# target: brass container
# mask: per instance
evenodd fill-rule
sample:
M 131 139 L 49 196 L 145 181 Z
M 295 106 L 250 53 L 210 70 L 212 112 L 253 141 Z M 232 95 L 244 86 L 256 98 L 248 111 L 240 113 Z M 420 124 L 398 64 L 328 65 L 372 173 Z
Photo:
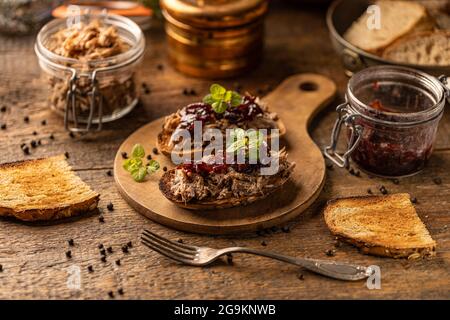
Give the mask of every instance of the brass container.
M 264 30 L 264 18 L 268 5 L 268 0 L 161 0 L 162 11 L 165 18 L 165 27 L 168 43 L 168 54 L 171 62 L 177 70 L 191 76 L 211 79 L 233 77 L 241 74 L 256 66 L 261 60 L 263 50 Z

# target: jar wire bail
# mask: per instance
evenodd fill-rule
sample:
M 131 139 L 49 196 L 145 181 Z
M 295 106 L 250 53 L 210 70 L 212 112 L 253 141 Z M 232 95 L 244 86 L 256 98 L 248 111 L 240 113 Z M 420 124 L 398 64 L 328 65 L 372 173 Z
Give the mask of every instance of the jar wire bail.
M 359 116 L 350 110 L 348 101 L 347 100 L 336 108 L 336 110 L 338 113 L 338 117 L 334 125 L 331 136 L 331 140 L 330 145 L 324 148 L 324 155 L 336 165 L 341 168 L 349 168 L 349 159 L 351 154 L 355 150 L 359 143 L 362 136 L 363 128 L 362 126 L 356 124 L 355 119 Z M 337 147 L 339 140 L 341 130 L 343 123 L 351 131 L 351 135 L 347 145 L 347 149 L 342 155 L 337 152 Z

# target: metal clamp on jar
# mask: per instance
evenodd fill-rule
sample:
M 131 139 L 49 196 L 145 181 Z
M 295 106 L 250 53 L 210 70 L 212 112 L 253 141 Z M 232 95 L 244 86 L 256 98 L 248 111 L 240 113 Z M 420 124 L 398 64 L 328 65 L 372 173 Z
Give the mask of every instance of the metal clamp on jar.
M 125 49 L 103 57 L 100 50 L 98 55 L 95 52 L 88 57 L 74 57 L 60 55 L 49 49 L 50 45 L 54 39 L 54 35 L 68 28 L 68 21 L 64 19 L 56 19 L 45 25 L 38 34 L 35 49 L 45 79 L 49 86 L 49 102 L 51 109 L 64 116 L 64 125 L 67 130 L 75 132 L 86 132 L 92 130 L 95 123 L 97 131 L 102 129 L 102 123 L 112 121 L 122 117 L 132 110 L 138 102 L 139 96 L 139 67 L 142 61 L 145 47 L 145 40 L 141 29 L 130 19 L 120 16 L 105 14 L 96 15 L 86 14 L 80 16 L 81 26 L 97 20 L 109 32 L 117 36 Z M 72 36 L 76 30 L 71 29 L 68 33 L 68 37 Z M 101 41 L 107 41 L 108 34 L 104 34 Z M 100 49 L 108 50 L 107 46 Z M 67 39 L 63 39 L 66 46 Z M 111 51 L 115 46 L 111 44 Z
M 392 66 L 377 66 L 365 69 L 355 74 L 349 81 L 346 93 L 346 102 L 337 107 L 338 117 L 333 129 L 331 137 L 331 144 L 324 149 L 325 156 L 338 166 L 344 168 L 349 168 L 350 158 L 364 171 L 374 175 L 385 177 L 397 177 L 413 175 L 424 168 L 431 154 L 439 122 L 442 116 L 446 100 L 450 95 L 450 90 L 446 85 L 447 78 L 443 76 L 438 79 L 423 72 L 408 68 Z M 337 153 L 337 147 L 342 125 L 347 126 L 347 150 L 342 154 Z

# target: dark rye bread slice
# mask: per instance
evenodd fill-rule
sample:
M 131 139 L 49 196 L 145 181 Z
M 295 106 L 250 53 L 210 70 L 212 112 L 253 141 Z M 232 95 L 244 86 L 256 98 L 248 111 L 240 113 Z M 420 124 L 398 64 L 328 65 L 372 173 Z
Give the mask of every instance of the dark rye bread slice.
M 436 242 L 431 237 L 425 226 L 418 216 L 415 209 L 410 200 L 409 194 L 403 193 L 383 196 L 368 196 L 344 198 L 329 201 L 324 212 L 325 222 L 333 234 L 346 241 L 360 248 L 362 253 L 397 258 L 416 258 L 435 255 Z
M 14 217 L 24 221 L 52 220 L 74 216 L 84 212 L 94 210 L 97 206 L 99 199 L 99 194 L 95 192 L 74 173 L 63 155 L 54 157 L 0 164 L 0 216 Z
M 268 196 L 281 188 L 289 179 L 291 175 L 281 176 L 278 174 L 271 177 L 272 181 L 273 187 L 263 194 L 248 196 L 235 197 L 222 199 L 214 199 L 192 200 L 188 202 L 185 202 L 175 197 L 171 190 L 172 180 L 174 176 L 175 168 L 166 172 L 161 178 L 159 184 L 160 192 L 170 201 L 182 208 L 194 210 L 205 210 L 222 209 L 240 206 L 244 206 L 257 201 L 264 199 Z

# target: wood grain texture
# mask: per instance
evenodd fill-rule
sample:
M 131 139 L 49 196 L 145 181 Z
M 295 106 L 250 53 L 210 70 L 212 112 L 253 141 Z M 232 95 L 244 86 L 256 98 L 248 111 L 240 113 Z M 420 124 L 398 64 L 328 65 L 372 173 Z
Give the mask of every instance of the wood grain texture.
M 195 235 L 172 230 L 152 222 L 134 211 L 120 196 L 111 177 L 105 172 L 112 167 L 115 154 L 124 139 L 141 126 L 199 98 L 208 88 L 211 82 L 187 78 L 175 72 L 166 64 L 163 28 L 156 25 L 147 35 L 148 49 L 143 67 L 145 80 L 151 89 L 151 94 L 142 96 L 142 103 L 124 119 L 107 125 L 102 133 L 71 139 L 63 129 L 62 119 L 50 112 L 44 105 L 45 89 L 37 79 L 39 70 L 32 48 L 34 37 L 14 38 L 0 37 L 0 106 L 7 105 L 7 111 L 0 114 L 0 123 L 7 123 L 7 130 L 0 130 L 0 162 L 47 156 L 69 151 L 71 163 L 83 179 L 102 195 L 100 205 L 106 222 L 100 223 L 95 215 L 53 225 L 31 225 L 4 219 L 0 219 L 0 263 L 3 267 L 0 277 L 0 298 L 109 299 L 108 291 L 115 290 L 115 298 L 163 299 L 200 298 L 246 299 L 363 298 L 371 299 L 398 298 L 428 299 L 439 298 L 449 299 L 450 237 L 450 113 L 446 112 L 440 124 L 435 151 L 427 168 L 416 176 L 400 180 L 400 184 L 364 175 L 358 178 L 336 168 L 327 171 L 327 180 L 320 197 L 305 213 L 291 222 L 289 234 L 279 230 L 258 235 L 252 233 L 232 237 Z M 377 187 L 382 184 L 391 192 L 408 192 L 419 199 L 416 208 L 437 243 L 437 257 L 431 260 L 403 261 L 366 256 L 346 244 L 338 248 L 334 257 L 327 257 L 324 251 L 334 247 L 334 239 L 326 228 L 321 211 L 325 202 L 334 197 L 366 194 L 367 187 L 379 194 Z M 321 73 L 335 80 L 341 97 L 310 123 L 313 140 L 321 146 L 329 143 L 330 131 L 335 120 L 334 105 L 340 102 L 347 81 L 340 63 L 329 42 L 322 9 L 304 8 L 274 3 L 267 18 L 265 59 L 259 68 L 242 78 L 221 82 L 231 88 L 238 82 L 248 91 L 263 95 L 290 75 L 305 72 Z M 217 247 L 236 245 L 259 247 L 264 240 L 267 249 L 295 256 L 304 256 L 379 265 L 382 272 L 382 290 L 368 290 L 364 282 L 349 283 L 327 279 L 272 260 L 248 255 L 235 255 L 232 267 L 222 260 L 207 268 L 181 266 L 162 257 L 137 243 L 142 228 L 149 228 L 166 237 L 196 244 Z M 81 291 L 67 288 L 68 268 L 73 265 L 81 267 Z M 25 156 L 19 147 L 21 143 L 28 143 L 33 139 L 42 139 L 42 146 L 31 150 L 31 156 Z M 107 263 L 100 261 L 98 243 L 112 247 L 114 252 L 107 256 Z M 183 96 L 183 88 L 195 88 L 199 96 Z M 121 246 L 129 241 L 134 243 L 128 254 L 121 252 Z M 71 249 L 73 258 L 68 261 L 64 252 Z M 109 212 L 105 207 L 111 201 L 115 211 Z M 432 180 L 436 177 L 442 178 L 442 184 L 436 185 Z M 120 286 L 126 293 L 121 297 L 116 291 Z M 66 241 L 74 238 L 75 246 L 69 247 Z M 24 115 L 31 117 L 29 125 L 23 122 Z M 303 281 L 296 278 L 300 271 L 305 275 Z M 88 273 L 87 266 L 92 264 L 94 272 Z M 114 264 L 117 259 L 121 259 L 121 266 Z M 165 67 L 160 71 L 157 67 L 159 63 Z M 48 139 L 53 132 L 55 140 Z M 47 125 L 40 124 L 46 118 Z
M 122 167 L 123 160 L 122 153 L 125 152 L 129 154 L 135 144 L 144 144 L 149 154 L 152 148 L 147 145 L 152 141 L 156 144 L 158 134 L 162 127 L 164 119 L 155 120 L 141 128 L 128 137 L 120 147 L 116 155 L 114 163 L 114 176 L 119 190 L 129 204 L 136 210 L 154 221 L 173 228 L 189 232 L 211 234 L 227 234 L 263 230 L 286 222 L 302 213 L 316 200 L 324 184 L 325 174 L 325 164 L 321 151 L 314 143 L 308 134 L 307 127 L 310 119 L 334 98 L 336 91 L 336 85 L 329 79 L 317 74 L 300 74 L 291 76 L 285 80 L 267 96 L 263 100 L 270 108 L 270 112 L 276 112 L 288 128 L 291 128 L 280 142 L 280 148 L 286 147 L 289 155 L 289 160 L 296 163 L 298 170 L 294 170 L 288 182 L 278 190 L 266 198 L 248 205 L 225 209 L 207 210 L 189 210 L 178 207 L 165 198 L 159 190 L 159 180 L 163 174 L 162 170 L 148 178 L 143 183 L 136 183 L 129 174 Z M 160 157 L 160 166 L 170 169 L 174 167 L 169 157 Z

